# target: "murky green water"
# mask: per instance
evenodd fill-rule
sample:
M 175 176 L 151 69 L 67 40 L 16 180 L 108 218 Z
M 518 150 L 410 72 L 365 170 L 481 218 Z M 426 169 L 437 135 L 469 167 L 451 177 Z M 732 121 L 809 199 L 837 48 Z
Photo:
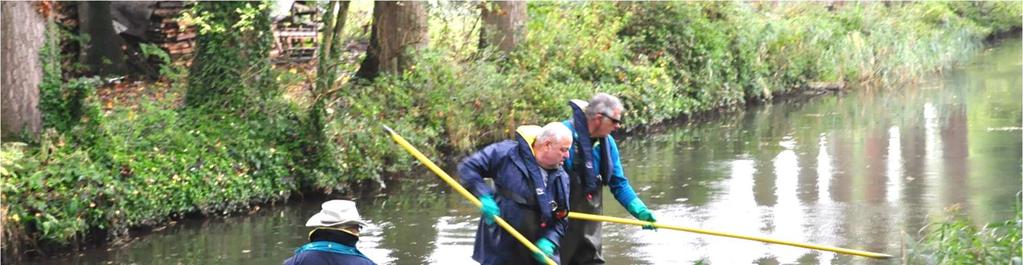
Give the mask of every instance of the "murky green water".
M 760 106 L 699 123 L 680 125 L 655 134 L 637 135 L 621 141 L 626 173 L 662 223 L 901 255 L 902 242 L 953 205 L 980 223 L 1011 218 L 1015 195 L 1021 188 L 1021 150 L 1023 135 L 1021 116 L 1021 50 L 1017 39 L 977 57 L 973 63 L 906 88 L 854 91 L 844 95 L 820 97 L 805 101 Z M 319 202 L 304 202 L 263 209 L 251 216 L 181 223 L 128 243 L 28 263 L 49 264 L 279 264 L 306 240 L 307 229 L 302 226 L 307 218 L 318 210 Z M 387 195 L 360 202 L 360 212 L 375 225 L 366 231 L 358 246 L 379 264 L 469 264 L 478 213 L 431 175 L 420 175 L 419 179 L 392 186 Z M 898 261 L 881 261 L 785 246 L 666 230 L 654 232 L 623 225 L 605 224 L 605 256 L 610 264 L 689 264 L 701 259 L 714 264 L 890 264 Z M 610 198 L 606 198 L 606 215 L 627 217 L 625 210 Z

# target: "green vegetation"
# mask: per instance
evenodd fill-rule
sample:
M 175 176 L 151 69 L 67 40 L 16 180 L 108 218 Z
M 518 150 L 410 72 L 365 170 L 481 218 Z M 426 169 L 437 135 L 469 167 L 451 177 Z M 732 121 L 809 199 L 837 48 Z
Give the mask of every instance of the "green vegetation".
M 259 109 L 251 107 L 275 96 L 274 80 L 271 75 L 271 64 L 268 55 L 271 47 L 272 37 L 268 32 L 270 28 L 269 2 L 200 2 L 193 7 L 190 20 L 194 21 L 200 32 L 196 40 L 198 48 L 188 76 L 188 91 L 185 96 L 185 102 L 190 106 L 205 106 L 221 109 L 228 109 L 242 113 Z
M 1023 257 L 1021 257 L 1021 247 L 1023 243 L 1020 230 L 1023 225 L 1023 213 L 1018 202 L 1015 208 L 1015 219 L 993 223 L 978 228 L 974 223 L 960 214 L 957 208 L 952 208 L 945 220 L 933 223 L 921 230 L 922 238 L 917 242 L 910 244 L 911 251 L 905 261 L 910 264 L 1023 264 Z
M 2 149 L 4 244 L 7 251 L 18 252 L 23 244 L 63 245 L 99 234 L 111 238 L 125 235 L 130 228 L 154 225 L 187 213 L 218 214 L 243 210 L 254 204 L 283 200 L 296 192 L 350 192 L 352 185 L 413 169 L 412 160 L 380 134 L 380 125 L 392 126 L 431 158 L 455 158 L 483 144 L 508 137 L 515 126 L 564 119 L 568 116 L 567 100 L 603 91 L 621 96 L 627 105 L 626 130 L 653 124 L 680 116 L 796 91 L 811 82 L 905 82 L 970 56 L 988 35 L 1020 29 L 1020 5 L 1012 3 L 929 3 L 849 4 L 829 8 L 818 3 L 779 3 L 777 7 L 755 3 L 530 3 L 526 39 L 515 52 L 505 55 L 493 50 L 475 50 L 479 30 L 451 14 L 478 14 L 472 5 L 447 4 L 430 15 L 432 42 L 418 57 L 414 69 L 401 75 L 385 75 L 371 81 L 350 79 L 359 63 L 343 59 L 338 68 L 339 91 L 328 98 L 313 98 L 305 93 L 287 93 L 294 87 L 312 87 L 316 79 L 292 69 L 270 69 L 265 58 L 254 56 L 266 52 L 265 20 L 259 18 L 266 7 L 247 3 L 228 9 L 219 4 L 199 4 L 190 18 L 214 34 L 199 39 L 215 48 L 200 48 L 189 76 L 168 67 L 161 70 L 172 83 L 168 96 L 136 106 L 118 106 L 101 112 L 89 80 L 56 81 L 61 75 L 47 75 L 47 83 L 75 89 L 45 90 L 41 101 L 57 120 L 37 142 L 26 144 L 6 143 Z M 344 28 L 349 38 L 365 40 L 365 15 L 356 2 Z M 343 51 L 342 58 L 361 57 L 361 51 Z M 187 77 L 188 88 L 179 87 Z

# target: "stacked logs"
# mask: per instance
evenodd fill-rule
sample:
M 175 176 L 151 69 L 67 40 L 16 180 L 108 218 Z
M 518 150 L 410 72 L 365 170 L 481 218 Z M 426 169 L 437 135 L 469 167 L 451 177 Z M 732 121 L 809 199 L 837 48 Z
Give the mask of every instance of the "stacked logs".
M 300 63 L 314 60 L 317 47 L 317 34 L 321 24 L 319 12 L 314 3 L 301 1 L 296 1 L 291 9 L 291 14 L 273 23 L 274 45 L 271 55 L 275 63 Z M 195 52 L 196 38 L 198 33 L 196 25 L 188 25 L 179 20 L 181 13 L 192 7 L 196 1 L 158 1 L 155 6 L 149 20 L 150 25 L 145 32 L 145 42 L 153 43 L 162 48 L 176 61 L 183 56 L 189 55 Z M 77 10 L 73 4 L 59 5 L 61 11 L 57 19 L 69 32 L 77 32 L 78 19 Z M 67 54 L 76 54 L 80 48 L 77 42 L 66 42 L 61 49 Z
M 146 33 L 147 39 L 161 47 L 173 57 L 176 58 L 186 54 L 190 54 L 194 51 L 195 39 L 197 35 L 197 28 L 193 25 L 182 25 L 178 18 L 181 12 L 186 9 L 190 8 L 195 2 L 171 1 L 161 1 L 157 3 L 150 20 L 153 26 Z

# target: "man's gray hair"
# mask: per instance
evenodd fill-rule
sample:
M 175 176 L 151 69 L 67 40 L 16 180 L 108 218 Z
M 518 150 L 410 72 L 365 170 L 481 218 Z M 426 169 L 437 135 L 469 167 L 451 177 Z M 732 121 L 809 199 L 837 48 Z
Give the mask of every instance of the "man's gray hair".
M 588 119 L 596 117 L 598 114 L 613 115 L 615 110 L 625 110 L 619 98 L 605 93 L 598 93 L 592 97 L 589 101 L 585 111 L 585 115 Z
M 559 139 L 572 139 L 572 133 L 570 129 L 560 122 L 551 122 L 544 126 L 539 134 L 535 139 L 534 143 L 542 143 L 546 141 L 556 141 Z

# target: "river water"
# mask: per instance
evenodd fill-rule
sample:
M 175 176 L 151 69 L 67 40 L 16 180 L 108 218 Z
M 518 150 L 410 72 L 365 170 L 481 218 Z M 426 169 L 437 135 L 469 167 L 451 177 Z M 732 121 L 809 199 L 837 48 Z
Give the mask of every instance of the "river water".
M 749 235 L 886 253 L 899 257 L 924 225 L 940 218 L 954 208 L 979 224 L 1011 218 L 1021 187 L 1021 151 L 1023 147 L 1021 61 L 1020 39 L 1013 39 L 976 57 L 963 66 L 928 77 L 918 84 L 900 88 L 860 89 L 842 94 L 756 106 L 703 121 L 673 126 L 659 132 L 636 135 L 620 140 L 625 172 L 640 195 L 662 223 Z M 305 220 L 317 211 L 320 201 L 306 201 L 265 208 L 246 216 L 182 222 L 131 241 L 29 262 L 36 264 L 279 264 L 306 240 Z M 359 247 L 379 264 L 472 264 L 470 257 L 479 213 L 431 174 L 422 173 L 390 186 L 384 195 L 359 201 L 361 214 L 375 225 L 364 230 Z M 898 264 L 899 259 L 883 261 L 800 248 L 667 230 L 649 231 L 626 225 L 605 224 L 604 255 L 609 264 L 691 264 L 698 261 L 715 264 Z M 606 195 L 605 215 L 629 217 L 621 205 Z

